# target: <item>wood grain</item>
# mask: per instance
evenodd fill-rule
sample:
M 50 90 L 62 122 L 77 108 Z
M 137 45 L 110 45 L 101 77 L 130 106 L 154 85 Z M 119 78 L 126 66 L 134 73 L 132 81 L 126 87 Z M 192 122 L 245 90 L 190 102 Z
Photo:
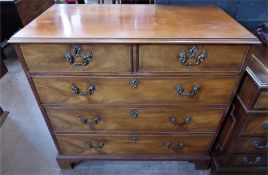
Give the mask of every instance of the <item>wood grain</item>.
M 255 144 L 254 146 L 253 142 L 257 142 L 258 144 L 258 146 L 263 146 L 267 145 L 267 137 L 240 137 L 236 145 L 233 150 L 233 152 L 240 153 L 263 153 L 263 154 L 267 153 L 268 148 L 256 149 Z
M 250 117 L 246 120 L 243 131 L 241 132 L 244 134 L 249 134 L 260 135 L 267 136 L 268 128 L 268 127 L 265 127 L 264 124 L 266 122 L 268 122 L 268 113 L 264 113 L 263 116 L 254 117 Z
M 239 154 L 235 155 L 236 154 L 232 155 L 227 159 L 224 162 L 224 166 L 227 167 L 259 167 L 266 167 L 267 163 L 267 155 L 265 154 Z M 261 157 L 261 161 L 258 163 L 248 164 L 244 162 L 244 157 L 246 157 L 249 161 L 253 161 L 253 163 L 256 159 L 256 157 Z
M 137 77 L 107 78 L 101 77 L 97 78 L 67 77 L 34 77 L 33 79 L 41 100 L 43 104 L 99 104 L 173 104 L 196 105 L 207 105 L 226 104 L 232 90 L 236 82 L 236 78 L 230 77 L 216 77 L 212 78 L 204 77 L 190 77 L 185 76 L 181 77 L 169 78 Z M 193 88 L 197 84 L 199 84 L 201 89 L 197 95 L 193 96 L 182 96 L 176 93 L 176 86 L 179 85 L 185 89 L 185 92 L 191 92 Z M 91 96 L 78 96 L 73 93 L 71 89 L 72 84 L 76 84 L 78 88 L 80 88 L 81 92 L 86 92 L 89 86 L 95 86 L 96 90 Z M 133 78 L 137 78 L 139 82 L 138 88 L 134 89 L 130 86 L 130 82 Z
M 206 50 L 207 56 L 199 65 L 193 66 L 186 66 L 181 64 L 178 58 L 178 54 L 182 51 L 188 52 L 192 45 L 139 45 L 139 63 L 141 72 L 213 72 L 221 72 L 232 71 L 239 72 L 241 68 L 248 47 L 245 45 L 196 45 L 198 50 L 197 55 L 202 51 Z M 189 62 L 195 62 L 195 58 L 198 56 L 194 56 L 196 57 L 188 59 Z
M 110 108 L 100 109 L 93 109 L 89 110 L 83 109 L 69 109 L 46 109 L 47 114 L 52 125 L 54 132 L 93 132 L 97 131 L 102 132 L 108 132 L 112 131 L 117 132 L 183 132 L 209 132 L 214 133 L 222 116 L 223 109 L 202 109 L 198 108 L 194 109 L 190 108 L 179 109 L 153 108 L 118 108 L 114 109 Z M 83 116 L 87 117 L 88 121 L 86 122 L 91 123 L 96 116 L 100 117 L 100 122 L 96 125 L 83 124 L 79 119 L 79 116 Z M 130 114 L 134 110 L 138 112 L 137 118 L 133 118 Z M 185 124 L 184 120 L 188 117 L 192 118 L 189 124 Z M 177 121 L 175 125 L 171 120 L 172 117 L 175 117 Z
M 197 40 L 204 43 L 246 43 L 250 44 L 259 43 L 257 38 L 219 8 L 215 6 L 177 6 L 155 5 L 83 5 L 67 5 L 62 4 L 55 5 L 40 16 L 11 38 L 9 42 L 23 42 L 34 43 L 55 42 L 68 43 L 72 41 L 87 43 L 91 42 L 114 43 L 126 43 L 143 42 L 152 43 L 156 39 L 160 42 L 166 39 L 165 43 L 173 42 L 178 43 L 188 42 L 193 43 Z
M 83 50 L 81 54 L 83 56 L 87 52 L 92 52 L 93 56 L 92 61 L 88 65 L 84 66 L 74 66 L 69 64 L 64 58 L 65 53 L 71 50 L 73 44 L 21 44 L 20 46 L 22 51 L 28 68 L 31 73 L 36 72 L 42 73 L 43 72 L 68 72 L 66 71 L 75 72 L 107 72 L 105 73 L 114 72 L 132 72 L 131 61 L 131 53 L 132 47 L 129 45 L 104 45 L 88 44 L 80 45 Z M 82 62 L 82 58 L 75 58 L 75 61 L 80 63 Z
M 65 155 L 87 156 L 94 155 L 104 155 L 108 154 L 112 156 L 113 155 L 172 155 L 176 154 L 181 155 L 187 154 L 188 155 L 202 155 L 206 154 L 207 150 L 212 139 L 212 137 L 206 136 L 143 136 L 136 136 L 137 140 L 137 143 L 132 143 L 131 139 L 132 135 L 124 136 L 98 136 L 76 135 L 75 136 L 69 135 L 56 135 L 58 141 L 64 156 Z M 90 141 L 94 146 L 95 144 L 103 141 L 104 145 L 102 149 L 90 148 L 85 147 L 85 142 Z M 184 143 L 184 147 L 180 150 L 176 145 L 180 143 Z M 166 141 L 172 144 L 170 148 L 166 147 Z

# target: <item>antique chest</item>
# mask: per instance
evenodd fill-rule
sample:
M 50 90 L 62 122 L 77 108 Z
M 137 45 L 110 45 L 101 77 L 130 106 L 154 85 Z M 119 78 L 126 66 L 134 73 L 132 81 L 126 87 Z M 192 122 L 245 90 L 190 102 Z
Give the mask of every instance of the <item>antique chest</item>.
M 14 44 L 42 113 L 58 150 L 57 160 L 61 168 L 71 168 L 73 164 L 81 160 L 94 159 L 125 160 L 184 160 L 194 162 L 197 169 L 208 168 L 211 162 L 211 149 L 226 113 L 236 91 L 245 67 L 246 56 L 250 45 L 259 43 L 258 39 L 216 6 L 197 6 L 191 7 L 181 6 L 141 5 L 54 5 L 40 16 L 12 37 L 9 42 Z
M 219 138 L 213 151 L 213 163 L 217 172 L 241 172 L 245 173 L 248 172 L 252 173 L 261 172 L 267 174 L 267 157 L 268 143 L 267 139 L 268 125 L 268 60 L 267 56 L 268 52 L 266 45 L 255 45 L 250 51 L 248 55 L 249 59 L 245 74 L 239 87 L 239 89 L 224 123 Z

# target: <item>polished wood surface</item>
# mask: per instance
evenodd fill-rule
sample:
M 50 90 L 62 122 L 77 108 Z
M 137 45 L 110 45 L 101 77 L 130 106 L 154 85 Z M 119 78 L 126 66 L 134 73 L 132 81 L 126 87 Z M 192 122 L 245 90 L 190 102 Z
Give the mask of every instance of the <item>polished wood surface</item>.
M 36 1 L 24 0 L 20 0 L 16 2 L 16 7 L 20 18 L 23 25 L 24 26 L 26 25 L 33 20 L 42 13 L 55 3 L 55 1 L 53 0 L 40 0 Z
M 248 47 L 245 45 L 197 45 L 198 53 L 202 51 L 206 51 L 207 57 L 199 65 L 195 66 L 186 66 L 181 64 L 177 55 L 182 51 L 188 52 L 192 45 L 139 45 L 139 71 L 142 72 L 224 72 L 228 71 L 239 72 L 241 68 L 246 52 L 247 54 Z M 191 62 L 195 62 L 195 58 L 191 58 L 187 61 Z
M 263 154 L 267 153 L 268 148 L 264 146 L 268 145 L 267 144 L 267 137 L 240 137 L 238 142 L 234 148 L 234 152 L 239 153 L 245 153 L 243 152 L 252 153 L 261 153 Z M 255 142 L 258 146 L 257 148 L 254 144 Z M 263 148 L 259 147 L 262 146 L 263 146 Z M 244 144 L 241 144 L 242 143 Z
M 245 121 L 245 126 L 242 132 L 244 134 L 253 134 L 267 136 L 268 128 L 265 124 L 266 121 L 268 124 L 268 113 L 262 113 L 264 114 L 257 116 L 259 117 L 252 117 L 248 118 L 246 122 Z
M 187 77 L 168 78 L 164 78 L 156 77 L 158 78 L 132 77 L 117 78 L 91 77 L 84 78 L 80 77 L 35 77 L 33 78 L 37 91 L 43 104 L 74 104 L 78 105 L 99 104 L 164 104 L 205 105 L 225 105 L 228 100 L 236 82 L 236 78 L 230 77 L 192 77 Z M 193 96 L 183 96 L 176 93 L 176 86 L 179 85 L 184 88 L 186 92 L 190 93 L 196 84 L 200 84 L 200 92 Z M 96 90 L 91 96 L 78 96 L 73 93 L 71 88 L 74 83 L 82 92 L 86 92 L 89 86 L 94 86 Z M 130 82 L 133 78 L 137 78 L 139 82 L 139 86 L 135 89 L 130 86 Z
M 268 75 L 266 70 L 267 62 L 267 55 L 263 54 L 267 52 L 267 47 L 264 51 L 264 45 L 254 46 L 250 51 L 248 55 L 249 60 L 247 69 L 235 99 L 232 103 L 232 108 L 229 110 L 227 119 L 224 124 L 219 138 L 212 154 L 213 156 L 213 164 L 217 172 L 227 172 L 231 173 L 236 172 L 252 172 L 254 175 L 257 171 L 267 175 L 267 150 L 268 144 L 267 140 L 268 122 L 268 109 L 267 102 L 268 96 L 266 95 L 268 91 L 267 81 L 266 80 Z
M 224 166 L 229 167 L 259 167 L 263 167 L 267 166 L 267 155 L 265 154 L 239 154 L 235 155 L 236 154 L 232 155 L 227 159 L 226 160 Z M 255 162 L 258 156 L 259 157 L 261 158 L 261 160 L 255 163 Z M 252 162 L 253 163 L 248 163 L 248 162 Z M 244 160 L 247 159 L 247 161 Z
M 215 6 L 175 6 L 153 5 L 69 5 L 59 4 L 52 7 L 12 37 L 9 42 L 17 43 L 28 42 L 28 43 L 41 42 L 86 42 L 123 43 L 121 42 L 135 43 L 144 42 L 149 43 L 156 42 L 191 43 L 195 42 L 204 43 L 239 43 L 250 44 L 259 43 L 257 38 L 219 8 Z
M 247 70 L 248 73 L 255 82 L 258 87 L 261 88 L 267 88 L 268 86 L 268 58 L 267 60 L 268 51 L 267 46 L 264 44 L 260 45 L 253 46 L 250 50 L 249 55 L 249 58 Z
M 194 109 L 190 108 L 176 109 L 158 108 L 160 109 L 152 108 L 118 108 L 92 109 L 88 110 L 84 109 L 53 109 L 48 108 L 46 111 L 55 133 L 56 132 L 105 132 L 109 131 L 118 132 L 188 132 L 204 132 L 215 133 L 223 113 L 223 109 L 212 109 L 204 108 L 206 109 L 198 108 Z M 79 117 L 84 116 L 88 119 L 86 124 L 82 123 Z M 99 116 L 100 120 L 98 124 L 92 124 L 93 120 Z M 131 111 L 136 111 L 138 112 L 137 116 L 131 116 Z M 185 123 L 186 118 L 190 119 L 189 124 Z M 176 118 L 176 122 L 172 122 L 172 118 Z
M 107 155 L 105 154 L 114 155 L 175 155 L 173 154 L 182 155 L 186 154 L 189 155 L 205 155 L 212 140 L 212 137 L 208 136 L 162 136 L 158 135 L 152 136 L 144 136 L 146 135 L 139 136 L 135 135 L 115 136 L 111 135 L 107 136 L 74 135 L 56 135 L 58 141 L 64 156 L 65 154 L 66 156 L 71 155 L 81 156 L 92 155 Z M 96 144 L 101 142 L 104 143 L 103 148 L 89 148 L 85 146 L 85 142 L 91 142 L 94 147 Z M 137 139 L 135 144 L 132 140 L 134 136 Z M 183 146 L 179 147 L 176 145 L 182 143 Z M 169 148 L 167 145 L 170 143 Z
M 26 74 L 53 139 L 58 149 L 57 160 L 61 168 L 71 168 L 73 163 L 90 159 L 131 160 L 185 160 L 193 162 L 198 169 L 208 169 L 210 164 L 210 154 L 215 141 L 229 108 L 245 69 L 246 56 L 251 44 L 259 43 L 256 37 L 242 27 L 217 7 L 207 6 L 114 5 L 55 5 L 11 38 L 10 42 L 20 44 L 15 46 Z M 86 66 L 72 66 L 66 62 L 64 55 L 72 45 L 81 45 L 84 51 L 92 50 L 93 60 Z M 201 48 L 206 50 L 207 57 L 201 64 L 193 66 L 182 66 L 178 61 L 178 54 L 182 49 L 186 51 L 193 45 L 197 46 L 199 54 Z M 130 110 L 138 110 L 138 116 L 131 119 Z M 88 96 L 89 86 L 94 86 L 95 90 L 92 94 Z M 137 87 L 133 88 L 131 82 L 136 79 Z M 191 119 L 186 126 L 186 118 L 191 114 Z M 83 58 L 75 58 L 76 62 L 81 62 Z M 198 55 L 193 58 L 187 60 L 192 62 Z M 129 139 L 136 136 L 137 141 Z M 186 55 L 193 57 L 194 52 Z M 194 86 L 197 93 L 192 93 Z
M 72 47 L 72 44 L 22 44 L 21 48 L 28 68 L 31 73 L 35 72 L 65 72 L 69 71 L 74 72 L 128 72 L 132 71 L 131 58 L 131 52 L 132 48 L 128 45 L 89 45 L 80 45 L 83 50 L 81 56 L 85 55 L 88 52 L 92 52 L 93 57 L 91 61 L 85 66 L 78 66 L 70 65 L 68 61 L 64 59 L 64 55 L 65 55 L 67 51 L 71 51 Z M 75 62 L 82 63 L 83 61 L 81 57 L 74 58 Z

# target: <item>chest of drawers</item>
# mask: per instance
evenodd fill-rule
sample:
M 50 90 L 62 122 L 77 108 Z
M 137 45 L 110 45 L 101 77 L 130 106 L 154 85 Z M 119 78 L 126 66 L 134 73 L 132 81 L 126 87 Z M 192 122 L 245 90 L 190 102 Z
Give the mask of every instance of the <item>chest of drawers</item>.
M 195 163 L 197 169 L 208 168 L 211 162 L 210 151 L 237 87 L 244 69 L 244 63 L 250 45 L 259 43 L 257 39 L 217 7 L 190 7 L 147 5 L 55 5 L 11 38 L 9 42 L 14 43 L 28 79 L 58 150 L 57 160 L 61 168 L 70 168 L 72 164 L 82 160 L 93 159 L 126 160 L 187 160 Z M 214 14 L 212 17 L 206 14 Z
M 248 55 L 249 59 L 245 75 L 242 81 L 231 108 L 224 123 L 222 130 L 213 152 L 213 157 L 215 169 L 218 172 L 241 172 L 248 173 L 246 172 L 254 173 L 261 172 L 267 174 L 267 155 L 268 143 L 267 139 L 268 123 L 268 70 L 267 47 L 263 45 L 253 46 Z

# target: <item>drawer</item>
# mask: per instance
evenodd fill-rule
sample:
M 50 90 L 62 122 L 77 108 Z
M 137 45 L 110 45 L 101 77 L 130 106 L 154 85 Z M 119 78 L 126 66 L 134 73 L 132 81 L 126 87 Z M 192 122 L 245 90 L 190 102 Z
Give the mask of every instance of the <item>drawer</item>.
M 250 78 L 248 74 L 246 74 L 241 84 L 239 91 L 238 90 L 238 95 L 241 100 L 247 108 L 248 110 L 265 111 L 263 110 L 267 111 L 268 109 L 268 94 L 267 89 L 262 89 L 257 86 L 257 82 L 255 82 Z
M 189 108 L 179 109 L 151 108 L 153 109 L 135 108 L 128 109 L 124 108 L 117 108 L 115 109 L 107 108 L 105 109 L 75 109 L 71 110 L 65 109 L 46 109 L 47 114 L 55 132 L 75 132 L 79 131 L 83 132 L 100 131 L 125 131 L 133 132 L 131 131 L 140 132 L 216 132 L 218 125 L 224 111 L 220 109 L 195 109 Z
M 78 156 L 103 155 L 172 155 L 176 154 L 181 155 L 206 155 L 213 137 L 205 136 L 164 136 L 160 135 L 152 136 L 139 135 L 133 136 L 129 135 L 113 136 L 79 135 L 56 135 L 56 137 L 63 155 Z
M 268 115 L 267 113 L 263 113 L 263 115 L 258 117 L 249 117 L 247 118 L 245 123 L 244 128 L 242 131 L 242 134 L 247 134 L 260 135 L 267 136 L 268 128 Z
M 231 166 L 242 167 L 266 167 L 267 165 L 267 155 L 265 154 L 234 154 L 232 155 L 224 161 L 223 165 L 229 167 L 227 166 L 233 167 Z
M 236 146 L 234 148 L 234 152 L 245 153 L 267 153 L 268 147 L 267 137 L 240 137 L 240 138 L 237 142 Z
M 196 45 L 195 47 L 190 45 L 139 45 L 139 70 L 142 72 L 211 72 L 211 71 L 215 72 L 236 71 L 236 72 L 240 71 L 242 64 L 248 49 L 248 47 L 244 45 Z M 182 57 L 184 53 L 185 57 Z M 190 65 L 188 64 L 193 63 Z
M 54 72 L 101 72 L 105 73 L 122 72 L 132 72 L 131 59 L 131 49 L 130 45 L 119 45 L 115 44 L 111 45 L 85 44 L 81 45 L 61 44 L 21 44 L 20 47 L 24 57 L 25 61 L 30 72 L 47 72 L 45 73 Z
M 226 104 L 233 89 L 237 78 L 219 77 L 214 78 L 200 77 L 189 77 L 185 76 L 178 78 L 146 78 L 142 77 L 138 78 L 137 77 L 107 78 L 100 78 L 64 77 L 38 77 L 33 78 L 37 90 L 41 99 L 42 103 L 49 104 L 127 104 L 178 104 L 191 105 L 195 104 L 202 105 L 207 105 Z

